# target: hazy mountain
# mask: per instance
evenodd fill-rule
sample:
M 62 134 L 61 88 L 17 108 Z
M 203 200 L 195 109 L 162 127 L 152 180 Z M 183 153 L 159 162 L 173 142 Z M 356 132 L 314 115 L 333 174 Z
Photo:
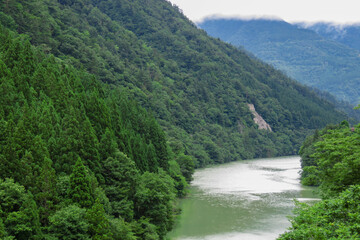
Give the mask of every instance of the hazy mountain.
M 334 23 L 325 23 L 305 24 L 301 24 L 300 22 L 299 26 L 301 26 L 304 28 L 309 29 L 314 31 L 323 37 L 330 40 L 333 40 L 348 46 L 354 49 L 356 49 L 360 51 L 360 26 L 359 24 L 349 25 L 337 25 Z
M 215 19 L 208 19 L 198 25 L 212 36 L 217 37 L 238 47 L 242 46 L 247 50 L 251 52 L 257 57 L 283 71 L 287 74 L 300 82 L 305 84 L 333 94 L 339 99 L 348 101 L 354 104 L 359 103 L 360 89 L 360 52 L 334 40 L 327 39 L 321 36 L 314 31 L 307 29 L 278 20 L 267 20 Z

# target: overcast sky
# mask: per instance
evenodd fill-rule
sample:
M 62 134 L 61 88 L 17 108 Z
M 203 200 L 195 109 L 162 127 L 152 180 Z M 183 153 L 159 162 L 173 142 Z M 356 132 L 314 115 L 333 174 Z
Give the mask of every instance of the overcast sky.
M 295 22 L 304 21 L 308 22 L 321 21 L 334 22 L 342 24 L 360 22 L 360 0 L 171 0 L 169 1 L 178 6 L 188 18 L 195 22 L 201 21 L 205 17 L 211 15 L 216 15 L 236 17 L 264 17 L 262 16 L 280 18 L 288 22 Z

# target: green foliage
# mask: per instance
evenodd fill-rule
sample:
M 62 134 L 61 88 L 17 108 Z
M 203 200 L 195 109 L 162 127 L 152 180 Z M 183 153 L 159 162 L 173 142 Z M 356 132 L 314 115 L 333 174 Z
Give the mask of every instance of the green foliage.
M 177 192 L 177 196 L 179 197 L 183 197 L 186 195 L 187 191 L 188 184 L 184 175 L 182 175 L 179 164 L 174 160 L 173 160 L 169 162 L 169 174 L 172 178 L 174 182 L 174 186 Z
M 358 239 L 360 236 L 360 229 L 359 225 L 360 217 L 359 205 L 360 199 L 360 186 L 355 184 L 335 198 L 322 201 L 316 203 L 312 206 L 304 203 L 297 203 L 297 207 L 295 212 L 297 215 L 291 219 L 292 227 L 290 227 L 289 231 L 281 235 L 278 239 L 285 240 L 315 239 L 319 240 L 326 239 Z
M 358 80 L 360 62 L 358 56 L 358 49 L 351 48 L 342 42 L 347 32 L 346 28 L 342 28 L 342 35 L 334 38 L 324 38 L 316 32 L 316 25 L 312 27 L 308 27 L 295 24 L 291 24 L 281 20 L 270 20 L 262 19 L 252 20 L 230 19 L 210 19 L 202 22 L 199 26 L 208 32 L 212 37 L 217 37 L 238 47 L 244 48 L 252 53 L 257 57 L 283 71 L 291 77 L 302 83 L 319 89 L 325 92 L 321 93 L 322 97 L 327 98 L 337 104 L 339 108 L 345 110 L 359 119 L 359 113 L 352 111 L 351 106 L 359 103 Z M 334 30 L 334 26 L 323 26 L 321 31 L 330 34 Z M 326 92 L 330 93 L 343 101 L 337 101 L 331 98 Z M 354 40 L 352 44 L 357 44 L 358 40 Z
M 149 219 L 143 218 L 142 216 L 142 218 L 137 221 L 137 222 L 133 227 L 137 238 L 141 239 L 150 240 L 154 240 L 159 239 L 159 236 L 157 232 L 156 226 L 150 223 Z
M 121 217 L 129 221 L 133 220 L 134 211 L 133 206 L 134 196 L 137 190 L 139 172 L 136 169 L 134 162 L 128 158 L 125 154 L 119 152 L 115 154 L 114 158 L 110 157 L 104 161 L 103 168 L 103 175 L 105 179 L 105 184 L 104 189 L 112 207 L 112 214 L 117 217 Z
M 113 90 L 97 81 L 93 76 L 83 71 L 76 70 L 64 61 L 54 57 L 45 55 L 30 45 L 28 41 L 0 27 L 0 38 L 3 43 L 0 47 L 0 83 L 4 91 L 0 98 L 0 179 L 4 179 L 10 176 L 15 180 L 0 180 L 1 195 L 0 208 L 0 239 L 135 239 L 135 231 L 141 235 L 158 236 L 156 232 L 159 227 L 149 223 L 142 226 L 142 217 L 152 206 L 141 205 L 144 213 L 134 213 L 135 196 L 141 184 L 138 180 L 141 172 L 150 170 L 161 179 L 173 190 L 173 183 L 169 175 L 169 164 L 171 151 L 167 144 L 165 134 L 153 116 L 135 102 L 129 100 L 125 89 L 120 91 L 125 94 L 117 95 L 119 89 Z M 156 222 L 162 230 L 162 224 L 168 224 L 172 214 L 169 210 L 170 215 L 163 219 L 157 218 Z M 158 206 L 170 206 L 173 197 L 162 199 Z M 176 177 L 184 182 L 184 177 L 177 171 Z M 130 158 L 118 149 L 130 152 Z M 170 230 L 169 225 L 162 233 Z M 185 192 L 184 185 L 181 191 Z
M 333 130 L 323 136 L 323 140 L 318 142 L 315 146 L 316 150 L 314 157 L 318 163 L 318 168 L 320 172 L 321 186 L 324 190 L 329 192 L 329 194 L 338 193 L 355 184 L 360 184 L 359 159 L 360 150 L 359 141 L 360 136 L 359 131 L 359 126 L 355 127 L 353 132 L 349 127 L 344 126 L 337 130 Z
M 302 203 L 297 203 L 297 207 L 295 211 L 296 216 L 291 219 L 292 225 L 290 231 L 281 235 L 279 239 L 358 239 L 360 235 L 360 218 L 359 213 L 360 191 L 360 185 L 359 159 L 360 147 L 359 143 L 360 135 L 359 126 L 350 128 L 348 121 L 344 121 L 337 125 L 328 126 L 320 131 L 316 131 L 314 135 L 307 138 L 300 150 L 302 161 L 302 183 L 309 185 L 320 185 L 320 189 L 324 200 L 317 202 L 313 206 Z
M 108 158 L 110 157 L 114 157 L 116 152 L 118 148 L 118 146 L 116 142 L 116 139 L 113 132 L 106 128 L 105 133 L 101 136 L 100 145 L 100 155 L 103 156 L 104 159 L 103 160 Z
M 142 216 L 149 219 L 150 223 L 154 224 L 156 227 L 156 231 L 160 238 L 160 240 L 164 238 L 166 233 L 171 229 L 173 225 L 172 202 L 175 196 L 175 191 L 172 179 L 164 172 L 160 172 L 160 174 L 145 172 L 140 178 L 140 184 L 137 191 L 135 195 L 135 217 L 139 219 Z
M 90 225 L 86 219 L 86 210 L 75 205 L 70 205 L 59 210 L 53 215 L 49 219 L 50 223 L 49 230 L 50 234 L 56 239 L 73 240 L 79 239 L 83 240 L 87 240 L 91 239 L 89 233 L 88 233 Z
M 136 238 L 134 235 L 131 224 L 128 223 L 123 220 L 124 219 L 118 218 L 114 218 L 116 219 L 110 219 L 109 222 L 112 234 L 113 234 L 113 239 L 126 240 L 136 240 Z
M 249 57 L 246 53 L 215 39 L 210 38 L 186 18 L 169 1 L 151 0 L 145 3 L 141 0 L 131 1 L 90 1 L 20 1 L 14 6 L 0 5 L 1 21 L 4 25 L 29 36 L 31 42 L 44 52 L 53 54 L 65 64 L 82 68 L 107 84 L 115 96 L 111 101 L 103 98 L 105 91 L 100 90 L 88 77 L 83 83 L 82 105 L 72 106 L 79 112 L 84 111 L 91 124 L 91 130 L 85 117 L 79 118 L 80 113 L 72 113 L 60 123 L 64 130 L 71 124 L 79 129 L 64 131 L 59 143 L 63 150 L 58 153 L 61 160 L 53 159 L 55 169 L 63 169 L 68 175 L 77 157 L 76 152 L 98 176 L 99 142 L 106 128 L 116 136 L 118 148 L 134 161 L 142 173 L 146 171 L 155 172 L 158 166 L 168 171 L 169 151 L 161 127 L 174 144 L 182 144 L 184 154 L 191 155 L 197 167 L 247 158 L 295 154 L 305 136 L 313 129 L 322 127 L 331 122 L 337 122 L 345 116 L 335 111 L 333 105 L 319 98 L 308 89 L 296 83 L 271 67 Z M 36 71 L 40 75 L 32 80 L 37 82 L 48 81 L 43 91 L 51 97 L 56 109 L 68 113 L 72 108 L 63 108 L 75 99 L 68 87 L 79 86 L 75 73 L 55 84 L 57 75 L 43 69 Z M 247 106 L 248 102 L 254 104 L 258 112 L 272 126 L 273 132 L 259 131 Z M 118 101 L 125 95 L 135 100 L 142 106 L 151 111 L 159 123 L 149 114 L 127 101 Z M 79 131 L 86 134 L 86 142 L 78 143 L 73 138 Z M 4 102 L 16 101 L 16 95 L 5 93 Z M 6 87 L 11 93 L 14 84 L 11 78 L 7 78 Z M 10 59 L 18 47 L 14 46 L 5 59 Z M 25 91 L 23 97 L 28 98 L 31 91 Z M 26 9 L 25 14 L 18 12 L 17 8 Z M 39 91 L 39 86 L 33 86 L 34 91 Z M 5 107 L 3 112 L 11 111 Z
M 335 130 L 340 128 L 343 126 L 348 129 L 349 129 L 348 123 L 344 120 L 342 125 L 327 125 L 324 129 L 320 130 L 316 130 L 314 134 L 307 137 L 304 142 L 300 149 L 299 154 L 301 157 L 301 165 L 302 169 L 301 176 L 301 180 L 304 185 L 315 186 L 319 186 L 321 182 L 320 181 L 319 177 L 318 164 L 318 160 L 313 156 L 317 150 L 316 143 L 323 140 L 323 135 L 331 134 L 331 130 Z
M 89 208 L 93 205 L 94 201 L 94 194 L 92 191 L 90 179 L 89 174 L 87 170 L 83 164 L 81 158 L 80 160 L 80 156 L 74 166 L 72 174 L 70 176 L 70 184 L 68 193 L 69 197 L 73 202 L 75 204 L 79 204 L 79 206 L 85 208 Z
M 316 166 L 305 166 L 307 167 L 303 167 L 302 170 L 301 183 L 306 186 L 319 186 L 321 182 L 319 175 L 320 173 Z
M 193 160 L 190 156 L 183 154 L 179 154 L 176 159 L 177 162 L 180 167 L 180 170 L 182 174 L 185 178 L 188 183 L 190 183 L 192 179 L 192 176 L 195 170 L 194 171 L 195 165 Z
M 40 230 L 39 213 L 35 202 L 31 193 L 26 192 L 24 187 L 16 183 L 11 179 L 8 178 L 4 180 L 6 181 L 0 180 L 0 216 L 1 220 L 0 224 L 1 228 L 0 233 L 5 236 L 10 240 L 12 236 L 15 239 L 35 239 L 40 236 L 41 233 Z
M 336 126 L 329 126 L 324 129 L 317 132 L 306 140 L 300 151 L 303 170 L 302 173 L 302 183 L 309 185 L 319 185 L 324 195 L 335 195 L 346 189 L 351 185 L 360 184 L 360 177 L 358 159 L 360 148 L 358 141 L 360 139 L 359 126 L 350 128 L 348 122 L 344 121 L 342 123 Z
M 94 204 L 91 209 L 87 210 L 86 217 L 90 225 L 89 230 L 90 236 L 91 234 L 91 239 L 100 240 L 109 240 L 113 239 L 112 237 L 112 233 L 110 230 L 110 226 L 109 221 L 106 216 L 103 205 L 101 204 L 99 199 L 96 199 L 95 203 Z
M 45 158 L 40 172 L 39 179 L 39 189 L 36 191 L 34 191 L 34 197 L 39 207 L 39 211 L 40 217 L 42 224 L 47 225 L 48 221 L 48 217 L 53 213 L 54 213 L 56 204 L 59 202 L 58 195 L 56 188 L 56 175 L 55 171 L 52 167 L 52 162 L 49 158 Z

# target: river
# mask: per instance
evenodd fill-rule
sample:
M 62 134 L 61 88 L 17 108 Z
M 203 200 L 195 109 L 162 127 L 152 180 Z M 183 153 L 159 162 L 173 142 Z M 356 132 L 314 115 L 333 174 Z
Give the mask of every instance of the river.
M 169 235 L 169 239 L 184 240 L 235 240 L 243 239 L 250 240 L 254 239 L 259 240 L 275 239 L 289 227 L 290 223 L 287 217 L 291 215 L 294 207 L 294 199 L 301 201 L 308 201 L 315 200 L 313 188 L 301 186 L 299 182 L 300 157 L 296 156 L 286 157 L 261 159 L 241 161 L 200 169 L 195 172 L 189 196 L 181 202 L 182 213 L 176 227 Z

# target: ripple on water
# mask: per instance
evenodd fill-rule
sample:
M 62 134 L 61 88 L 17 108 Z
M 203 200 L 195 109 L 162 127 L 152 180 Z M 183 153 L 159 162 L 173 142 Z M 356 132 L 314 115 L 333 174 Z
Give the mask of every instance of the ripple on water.
M 256 239 L 274 239 L 291 225 L 286 217 L 291 215 L 295 198 L 304 201 L 312 198 L 310 189 L 302 187 L 299 182 L 300 157 L 287 157 L 285 158 L 262 159 L 238 162 L 216 166 L 195 171 L 190 197 L 182 202 L 183 210 L 178 226 L 172 235 L 170 239 L 193 240 L 202 240 L 245 239 L 249 240 Z

